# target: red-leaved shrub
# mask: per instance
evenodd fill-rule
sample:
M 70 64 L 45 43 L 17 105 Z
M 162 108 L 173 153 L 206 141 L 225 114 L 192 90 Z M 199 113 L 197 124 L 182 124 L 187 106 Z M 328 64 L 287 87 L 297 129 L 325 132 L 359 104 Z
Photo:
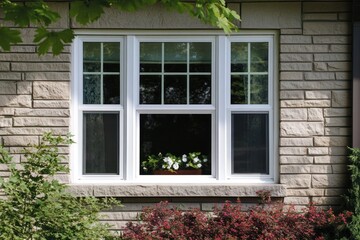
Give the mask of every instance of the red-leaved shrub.
M 205 213 L 197 209 L 193 209 L 185 211 L 174 208 L 169 208 L 167 202 L 161 202 L 154 207 L 144 209 L 140 217 L 141 222 L 137 223 L 129 222 L 123 233 L 123 239 L 159 240 L 164 239 L 208 240 L 213 239 L 217 240 L 246 239 L 252 240 L 259 239 L 267 240 L 294 239 L 314 239 L 319 240 L 324 239 L 328 236 L 334 234 L 334 229 L 338 226 L 346 224 L 346 219 L 352 214 L 348 212 L 344 214 L 334 214 L 332 210 L 321 210 L 311 205 L 299 213 L 292 207 L 285 207 L 280 203 L 260 205 L 253 208 L 247 211 L 242 211 L 240 203 L 234 204 L 227 202 L 220 208 L 215 207 L 213 213 Z

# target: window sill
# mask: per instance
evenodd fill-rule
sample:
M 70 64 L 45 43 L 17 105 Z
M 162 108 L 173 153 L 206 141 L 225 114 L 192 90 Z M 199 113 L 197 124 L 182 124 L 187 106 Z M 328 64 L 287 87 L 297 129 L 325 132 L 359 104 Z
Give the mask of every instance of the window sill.
M 269 191 L 272 197 L 285 197 L 286 191 L 285 185 L 281 184 L 231 184 L 227 183 L 228 184 L 149 184 L 98 184 L 94 185 L 86 184 L 70 184 L 69 189 L 71 193 L 77 196 L 113 197 L 255 197 L 257 196 L 256 192 L 262 190 Z

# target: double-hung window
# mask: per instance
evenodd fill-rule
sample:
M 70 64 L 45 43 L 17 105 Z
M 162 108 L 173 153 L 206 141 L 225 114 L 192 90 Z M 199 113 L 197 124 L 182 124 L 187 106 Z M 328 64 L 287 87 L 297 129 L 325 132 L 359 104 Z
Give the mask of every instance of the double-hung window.
M 73 181 L 78 182 L 211 182 L 275 182 L 275 157 L 276 138 L 274 132 L 274 35 L 258 36 L 235 36 L 209 35 L 193 36 L 189 35 L 151 36 L 147 35 L 111 36 L 77 36 L 73 46 L 72 130 L 75 135 L 76 144 L 72 148 L 71 162 Z M 149 171 L 144 166 L 144 162 L 149 161 L 149 156 L 159 156 L 159 153 L 181 156 L 191 153 L 199 153 L 207 161 L 202 163 L 199 175 L 185 175 L 181 172 L 171 175 L 162 175 L 156 171 Z

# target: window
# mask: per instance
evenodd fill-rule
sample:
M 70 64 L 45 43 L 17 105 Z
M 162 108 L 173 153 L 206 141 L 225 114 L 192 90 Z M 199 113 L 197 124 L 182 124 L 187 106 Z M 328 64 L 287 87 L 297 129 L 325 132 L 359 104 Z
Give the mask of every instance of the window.
M 73 46 L 74 55 L 73 62 L 74 75 L 73 87 L 72 130 L 75 134 L 76 143 L 73 147 L 71 158 L 74 182 L 217 182 L 226 181 L 249 182 L 274 182 L 275 172 L 274 96 L 274 35 L 269 34 L 265 36 L 137 36 L 77 36 Z M 173 175 L 163 175 L 153 169 L 149 170 L 146 166 L 152 157 L 158 158 L 160 153 L 163 159 L 167 153 L 185 161 L 190 154 L 195 153 L 205 160 L 196 174 L 192 172 L 189 176 L 180 171 Z

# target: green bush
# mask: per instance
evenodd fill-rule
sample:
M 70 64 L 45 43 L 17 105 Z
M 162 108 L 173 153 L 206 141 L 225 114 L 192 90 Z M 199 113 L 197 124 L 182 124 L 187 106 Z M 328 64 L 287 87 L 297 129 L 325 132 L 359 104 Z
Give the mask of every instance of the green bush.
M 68 173 L 69 169 L 67 165 L 62 163 L 62 156 L 59 155 L 58 146 L 63 145 L 71 144 L 72 140 L 69 136 L 65 137 L 57 136 L 48 133 L 43 136 L 41 143 L 37 145 L 31 146 L 24 150 L 25 161 L 20 164 L 15 164 L 8 152 L 4 148 L 0 146 L 0 163 L 7 165 L 10 173 L 9 179 L 0 178 L 0 186 L 7 196 L 0 200 L 0 239 L 27 240 L 48 239 L 81 240 L 106 239 L 111 238 L 111 234 L 107 229 L 108 226 L 99 222 L 98 212 L 103 209 L 119 203 L 112 199 L 99 199 L 92 197 L 88 197 L 76 198 L 68 193 L 66 185 L 56 180 L 54 176 L 58 173 Z

